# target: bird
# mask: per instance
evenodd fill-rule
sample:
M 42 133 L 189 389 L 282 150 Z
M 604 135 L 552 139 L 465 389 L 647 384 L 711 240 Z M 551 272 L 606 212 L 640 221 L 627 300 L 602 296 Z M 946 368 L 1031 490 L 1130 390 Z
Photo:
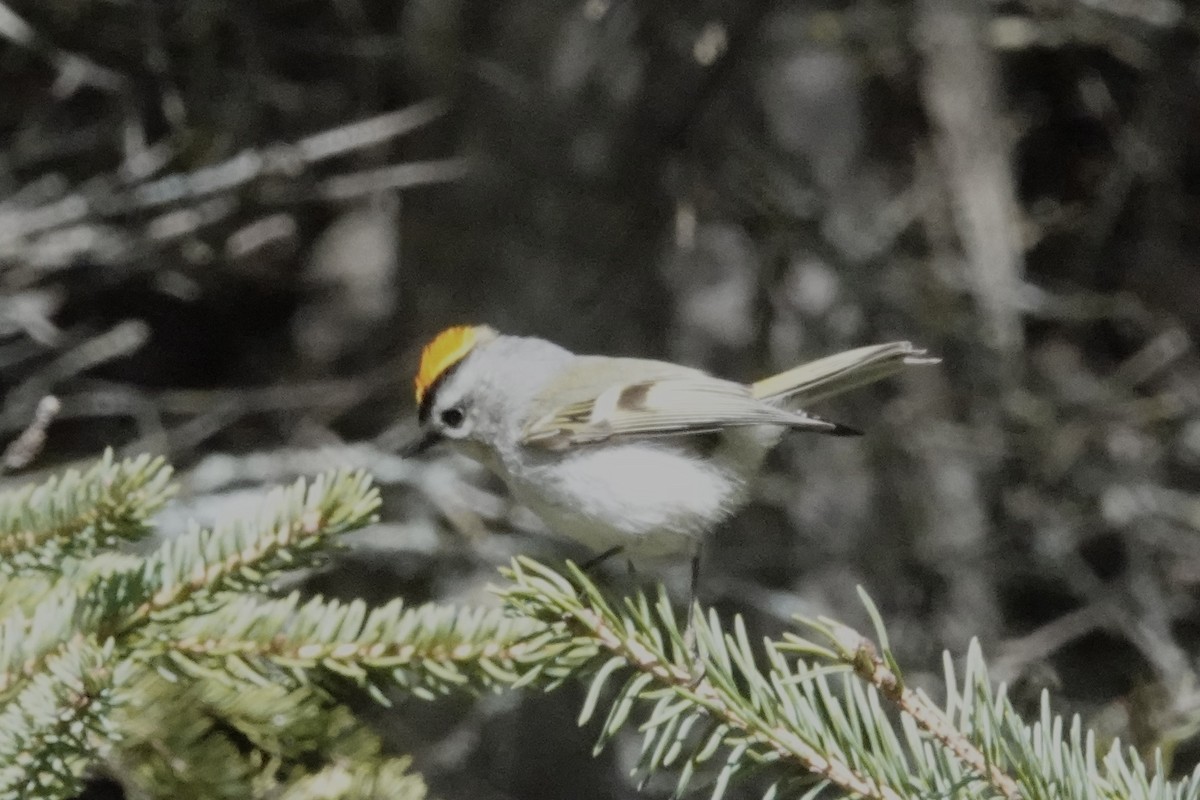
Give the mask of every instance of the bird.
M 414 382 L 419 434 L 403 453 L 412 457 L 442 443 L 484 465 L 505 483 L 513 497 L 536 514 L 553 534 L 574 540 L 597 554 L 585 568 L 622 552 L 634 563 L 684 554 L 690 556 L 694 599 L 704 538 L 748 502 L 751 485 L 769 452 L 791 431 L 840 436 L 861 435 L 858 430 L 806 412 L 799 407 L 892 375 L 908 366 L 938 362 L 906 340 L 862 347 L 822 358 L 749 384 L 723 379 L 693 367 L 652 359 L 578 354 L 543 338 L 502 334 L 487 325 L 457 325 L 438 333 L 423 349 Z
M 420 433 L 402 454 L 412 457 L 442 443 L 480 463 L 503 481 L 515 499 L 537 515 L 551 533 L 575 541 L 597 554 L 587 567 L 621 552 L 634 562 L 688 554 L 691 559 L 693 597 L 705 537 L 748 501 L 751 484 L 769 453 L 789 432 L 860 436 L 858 429 L 825 419 L 798 408 L 912 367 L 939 361 L 908 342 L 877 344 L 833 354 L 749 384 L 719 378 L 700 369 L 666 361 L 575 353 L 543 338 L 504 335 L 486 325 L 456 325 L 439 333 L 424 347 L 414 381 Z

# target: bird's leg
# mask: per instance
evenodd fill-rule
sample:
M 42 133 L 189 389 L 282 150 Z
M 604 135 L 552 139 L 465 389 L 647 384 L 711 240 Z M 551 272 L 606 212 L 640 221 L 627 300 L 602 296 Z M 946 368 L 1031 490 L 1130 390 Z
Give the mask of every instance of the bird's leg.
M 621 553 L 625 549 L 621 544 L 610 548 L 588 559 L 579 566 L 580 570 L 586 575 L 591 576 L 595 569 L 611 558 Z M 585 592 L 580 588 L 576 594 L 581 601 L 586 601 L 587 597 Z
M 688 599 L 686 610 L 686 623 L 683 640 L 686 653 L 691 663 L 692 679 L 692 686 L 698 684 L 703 677 L 705 671 L 703 663 L 699 657 L 695 628 L 696 624 L 702 624 L 703 620 L 695 618 L 700 614 L 697 605 L 697 595 L 701 564 L 701 559 L 703 543 L 698 541 L 692 556 Z
M 690 576 L 688 602 L 689 616 L 696 602 L 701 564 L 701 559 L 702 543 L 697 543 L 696 548 L 692 556 L 690 567 Z
M 611 558 L 621 553 L 625 548 L 621 545 L 616 545 L 587 560 L 580 566 L 580 570 L 586 574 L 590 574 L 593 570 Z

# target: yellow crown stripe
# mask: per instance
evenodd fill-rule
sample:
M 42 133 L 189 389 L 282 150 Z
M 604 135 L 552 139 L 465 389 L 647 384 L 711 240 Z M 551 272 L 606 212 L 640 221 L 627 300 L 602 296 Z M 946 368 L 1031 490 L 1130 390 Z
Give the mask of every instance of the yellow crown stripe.
M 421 404 L 430 388 L 449 369 L 466 357 L 476 345 L 495 337 L 495 332 L 487 326 L 475 326 L 463 325 L 449 328 L 441 332 L 423 349 L 417 374 L 414 382 L 417 405 Z

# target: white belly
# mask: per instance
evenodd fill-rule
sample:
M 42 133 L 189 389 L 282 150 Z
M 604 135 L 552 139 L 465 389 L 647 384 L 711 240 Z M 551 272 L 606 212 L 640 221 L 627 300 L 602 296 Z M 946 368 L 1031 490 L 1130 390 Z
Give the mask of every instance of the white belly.
M 760 437 L 748 437 L 738 444 L 751 445 L 752 453 L 726 448 L 715 458 L 701 458 L 668 439 L 583 447 L 530 464 L 527 457 L 500 472 L 517 499 L 536 513 L 554 534 L 573 539 L 597 551 L 620 545 L 634 559 L 692 552 L 697 542 L 745 502 L 746 481 L 770 446 Z

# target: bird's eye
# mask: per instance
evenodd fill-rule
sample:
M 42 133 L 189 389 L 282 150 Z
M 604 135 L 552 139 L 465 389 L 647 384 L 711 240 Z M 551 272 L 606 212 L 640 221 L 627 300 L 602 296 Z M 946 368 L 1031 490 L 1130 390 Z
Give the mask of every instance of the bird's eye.
M 460 408 L 453 407 L 442 411 L 440 417 L 443 424 L 448 427 L 453 428 L 457 428 L 464 422 L 465 416 L 463 412 Z

